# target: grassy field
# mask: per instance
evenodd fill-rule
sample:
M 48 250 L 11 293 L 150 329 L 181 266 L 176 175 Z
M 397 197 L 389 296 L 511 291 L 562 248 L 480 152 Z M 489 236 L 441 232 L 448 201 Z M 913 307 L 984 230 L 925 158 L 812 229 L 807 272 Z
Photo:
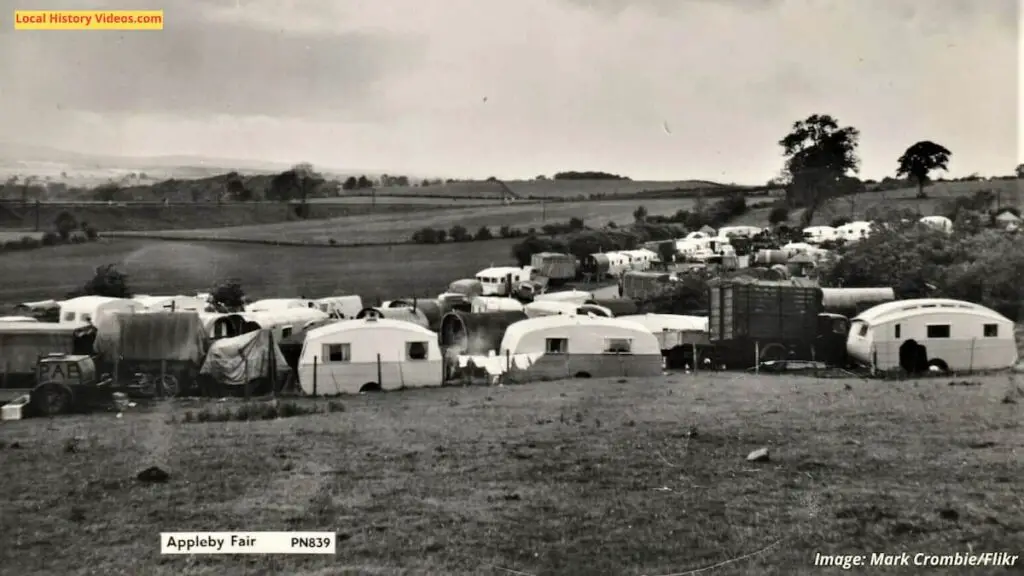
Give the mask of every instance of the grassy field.
M 582 180 L 508 180 L 503 183 L 515 194 L 523 198 L 569 198 L 584 199 L 592 195 L 609 196 L 626 196 L 646 191 L 663 190 L 691 190 L 720 188 L 724 185 L 711 182 L 691 180 L 681 181 Z M 420 187 L 386 187 L 378 189 L 378 195 L 413 195 L 447 196 L 454 197 L 501 198 L 505 192 L 501 183 L 493 181 L 472 181 L 470 182 L 457 182 Z
M 1024 520 L 1020 466 L 1022 404 L 1002 402 L 1010 387 L 1005 376 L 982 379 L 979 386 L 951 387 L 946 380 L 886 382 L 702 375 L 672 375 L 647 381 L 601 380 L 540 383 L 521 386 L 410 391 L 341 399 L 346 411 L 259 422 L 184 423 L 185 412 L 202 406 L 196 401 L 129 409 L 120 420 L 111 413 L 0 424 L 1 478 L 6 493 L 0 518 L 0 558 L 6 571 L 23 575 L 123 575 L 346 574 L 627 576 L 707 573 L 717 575 L 795 576 L 870 572 L 814 566 L 815 554 L 1002 552 L 1020 555 Z M 336 556 L 159 556 L 160 531 L 301 530 L 335 531 L 339 540 Z M 1005 574 L 1004 568 L 870 568 L 879 574 Z M 171 473 L 167 484 L 141 484 L 134 475 L 155 464 Z M 762 446 L 772 450 L 769 462 L 746 462 L 745 455 Z
M 0 229 L 0 243 L 20 240 L 22 237 L 27 236 L 38 239 L 41 239 L 44 233 L 27 230 L 20 231 L 18 230 L 4 230 Z
M 265 202 L 255 203 L 178 203 L 165 206 L 159 203 L 117 203 L 110 205 L 98 202 L 80 203 L 41 203 L 37 213 L 35 205 L 14 206 L 14 213 L 0 209 L 0 229 L 32 229 L 38 220 L 41 229 L 51 229 L 58 214 L 65 211 L 70 212 L 80 221 L 86 221 L 101 231 L 128 231 L 227 227 L 251 225 L 260 226 L 297 220 L 293 207 L 285 204 Z M 486 205 L 496 201 L 476 200 L 450 200 L 419 198 L 377 198 L 374 206 L 368 196 L 323 199 L 310 204 L 308 218 L 313 220 L 356 215 L 406 214 L 426 210 L 448 210 L 455 206 L 461 207 Z
M 938 214 L 951 199 L 962 196 L 970 196 L 981 190 L 991 190 L 997 194 L 999 205 L 1006 206 L 1024 207 L 1024 185 L 1021 180 L 980 181 L 937 182 L 924 189 L 929 198 L 917 199 L 917 188 L 907 188 L 887 191 L 867 192 L 833 200 L 820 209 L 813 220 L 812 225 L 826 225 L 838 217 L 862 219 L 869 210 L 882 208 L 899 210 L 904 208 L 918 212 L 923 216 Z M 762 207 L 751 210 L 736 220 L 735 224 L 766 226 L 771 207 Z M 790 212 L 790 223 L 798 222 L 802 210 L 798 209 Z
M 668 200 L 619 200 L 586 202 L 532 203 L 432 211 L 410 217 L 408 213 L 383 214 L 378 216 L 355 216 L 313 221 L 227 228 L 138 232 L 132 236 L 193 239 L 271 240 L 320 244 L 328 244 L 332 238 L 339 245 L 377 242 L 381 243 L 407 241 L 415 230 L 424 227 L 448 229 L 460 224 L 474 233 L 480 226 L 489 226 L 496 234 L 500 226 L 507 225 L 525 230 L 531 227 L 539 228 L 546 223 L 563 223 L 576 216 L 592 226 L 602 226 L 611 221 L 621 224 L 632 222 L 634 210 L 642 203 L 651 215 L 665 215 L 674 213 L 678 210 L 692 208 L 694 201 L 686 199 Z
M 129 275 L 130 286 L 138 294 L 174 294 L 208 290 L 228 278 L 238 278 L 247 293 L 255 297 L 321 297 L 344 293 L 360 295 L 369 303 L 378 295 L 383 299 L 417 296 L 435 297 L 454 280 L 473 276 L 478 271 L 491 265 L 514 264 L 510 251 L 514 239 L 439 245 L 405 245 L 389 247 L 291 247 L 228 243 L 170 242 L 138 239 L 101 241 L 79 245 L 49 247 L 0 255 L 0 263 L 5 279 L 0 285 L 0 302 L 12 303 L 62 297 L 91 279 L 97 266 L 113 262 Z

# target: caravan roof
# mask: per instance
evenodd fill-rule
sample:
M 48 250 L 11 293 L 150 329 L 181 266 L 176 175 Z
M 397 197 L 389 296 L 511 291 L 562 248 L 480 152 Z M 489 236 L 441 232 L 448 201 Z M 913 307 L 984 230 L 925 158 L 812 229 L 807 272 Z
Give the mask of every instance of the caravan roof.
M 501 349 L 515 351 L 524 337 L 534 332 L 561 327 L 575 327 L 580 326 L 597 328 L 606 327 L 615 327 L 628 329 L 642 333 L 651 334 L 650 330 L 641 324 L 621 319 L 587 315 L 551 315 L 530 318 L 512 324 L 507 328 L 501 344 Z
M 870 326 L 886 322 L 900 320 L 918 315 L 937 312 L 946 313 L 958 313 L 983 316 L 990 319 L 1003 322 L 1011 322 L 1007 318 L 989 308 L 968 302 L 950 299 L 926 298 L 887 302 L 873 307 L 853 318 L 852 322 L 862 322 Z
M 389 328 L 409 332 L 413 332 L 428 336 L 436 340 L 437 335 L 426 327 L 415 323 L 399 320 L 372 317 L 359 319 L 338 321 L 309 330 L 306 334 L 306 341 L 312 341 L 338 334 L 362 329 L 377 328 Z

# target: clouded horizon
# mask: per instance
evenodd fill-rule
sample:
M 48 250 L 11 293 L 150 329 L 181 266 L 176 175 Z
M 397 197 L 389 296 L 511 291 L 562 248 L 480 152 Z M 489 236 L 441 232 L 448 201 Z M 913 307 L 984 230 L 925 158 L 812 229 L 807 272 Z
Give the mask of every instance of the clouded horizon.
M 46 9 L 164 9 L 165 29 L 157 32 L 15 32 L 7 21 L 0 32 L 1 123 L 8 131 L 0 139 L 90 153 L 139 156 L 192 155 L 284 162 L 307 161 L 321 167 L 474 177 L 524 178 L 566 170 L 603 170 L 641 179 L 702 179 L 755 184 L 777 175 L 782 164 L 778 142 L 793 122 L 814 113 L 830 114 L 861 131 L 862 178 L 892 176 L 900 153 L 916 140 L 933 140 L 952 150 L 952 176 L 1009 174 L 1024 159 L 1017 117 L 1024 112 L 1019 93 L 1019 0 L 485 0 L 201 0 L 164 2 L 67 1 L 47 4 Z

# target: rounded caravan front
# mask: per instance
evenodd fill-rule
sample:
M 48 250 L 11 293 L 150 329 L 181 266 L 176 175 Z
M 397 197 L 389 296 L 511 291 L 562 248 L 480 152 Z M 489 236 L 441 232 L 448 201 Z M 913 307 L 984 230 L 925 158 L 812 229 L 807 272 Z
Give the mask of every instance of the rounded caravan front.
M 479 313 L 503 311 L 523 311 L 524 305 L 520 301 L 513 298 L 503 297 L 477 297 L 472 300 L 470 305 L 472 313 Z
M 508 377 L 514 381 L 584 377 L 656 376 L 661 374 L 662 366 L 660 345 L 656 337 L 645 327 L 636 323 L 613 318 L 575 315 L 558 315 L 532 318 L 511 324 L 507 329 L 501 343 L 500 354 L 510 356 L 526 356 L 534 359 L 527 368 L 515 370 Z
M 290 336 L 293 332 L 298 332 L 310 324 L 328 319 L 329 315 L 316 308 L 300 307 L 282 308 L 272 310 L 247 312 L 242 315 L 247 321 L 251 322 L 260 328 L 270 330 L 274 337 L 279 341 Z
M 931 216 L 927 216 L 920 218 L 919 222 L 934 229 L 949 233 L 953 232 L 953 222 L 947 217 L 939 215 L 935 215 Z
M 812 244 L 820 244 L 824 242 L 837 239 L 839 235 L 836 228 L 829 226 L 812 226 L 803 229 L 802 234 L 805 242 Z
M 86 323 L 97 324 L 102 322 L 105 316 L 120 313 L 135 313 L 145 311 L 144 305 L 130 299 L 114 298 L 98 296 L 83 296 L 60 302 L 60 311 L 59 322 L 66 324 L 77 324 Z
M 1005 369 L 1014 366 L 1018 360 L 1013 322 L 995 311 L 979 305 L 959 300 L 926 298 L 888 302 L 873 307 L 852 319 L 847 340 L 847 351 L 851 359 L 861 364 L 881 370 L 903 369 L 911 373 L 922 372 L 933 367 L 940 370 L 963 371 Z
M 837 236 L 842 239 L 848 242 L 854 242 L 867 237 L 871 234 L 873 225 L 871 222 L 863 221 L 855 221 L 843 225 L 837 228 Z
M 349 295 L 345 296 L 336 296 L 321 298 L 315 301 L 317 308 L 333 318 L 346 319 L 354 318 L 356 314 L 364 308 L 362 298 L 357 295 Z
M 443 360 L 436 333 L 414 323 L 375 317 L 369 317 L 362 319 L 341 321 L 308 331 L 300 356 L 298 371 L 300 385 L 304 393 L 310 395 L 357 394 L 362 391 L 437 386 L 443 384 Z

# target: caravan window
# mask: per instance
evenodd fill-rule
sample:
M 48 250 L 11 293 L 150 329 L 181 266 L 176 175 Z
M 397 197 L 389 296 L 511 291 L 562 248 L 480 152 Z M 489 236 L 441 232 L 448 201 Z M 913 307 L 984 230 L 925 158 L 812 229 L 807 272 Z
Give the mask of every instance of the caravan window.
M 63 318 L 65 322 L 73 322 L 75 319 L 75 312 L 71 311 L 73 312 L 67 312 L 65 313 Z
M 546 338 L 546 345 L 545 349 L 547 354 L 566 354 L 568 350 L 568 339 L 564 338 Z
M 868 328 L 867 324 L 863 323 L 862 323 L 858 332 L 858 336 L 862 337 L 866 336 L 868 329 Z
M 950 325 L 927 325 L 927 338 L 935 338 L 937 339 L 950 338 L 951 329 Z
M 901 337 L 901 325 L 899 324 L 895 324 L 894 331 L 894 335 L 895 339 L 900 339 Z
M 286 338 L 289 337 L 292 333 L 293 330 L 291 326 L 282 328 L 282 338 Z
M 983 328 L 984 332 L 983 333 L 984 337 L 991 338 L 998 337 L 998 324 L 985 324 Z
M 328 362 L 351 362 L 351 352 L 349 343 L 341 343 L 339 344 L 325 344 L 323 356 Z
M 605 341 L 605 353 L 614 354 L 631 354 L 631 339 L 625 338 L 607 338 Z
M 407 360 L 426 360 L 428 355 L 428 346 L 427 342 L 409 342 L 406 344 L 407 354 Z

